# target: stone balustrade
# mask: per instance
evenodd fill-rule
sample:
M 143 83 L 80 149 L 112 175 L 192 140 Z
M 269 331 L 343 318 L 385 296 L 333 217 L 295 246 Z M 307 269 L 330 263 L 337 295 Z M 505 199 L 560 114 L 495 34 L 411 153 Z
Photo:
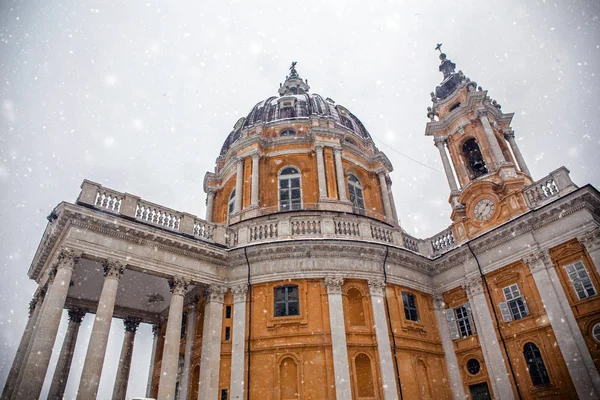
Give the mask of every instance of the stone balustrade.
M 552 172 L 547 176 L 535 182 L 524 190 L 524 194 L 529 207 L 533 209 L 545 204 L 550 201 L 558 197 L 562 197 L 566 194 L 571 192 L 578 187 L 571 181 L 568 168 L 561 167 Z
M 457 245 L 452 230 L 449 228 L 428 239 L 431 245 L 433 253 L 431 255 L 433 258 L 453 248 Z

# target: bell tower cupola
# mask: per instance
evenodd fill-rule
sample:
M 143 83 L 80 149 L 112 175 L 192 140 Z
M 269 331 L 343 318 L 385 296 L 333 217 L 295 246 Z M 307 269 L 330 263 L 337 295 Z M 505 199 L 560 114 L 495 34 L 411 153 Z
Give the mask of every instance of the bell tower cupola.
M 428 121 L 425 134 L 433 137 L 435 146 L 438 148 L 450 190 L 449 201 L 452 207 L 453 228 L 458 239 L 465 239 L 476 236 L 526 211 L 527 207 L 522 190 L 532 183 L 531 174 L 517 145 L 514 132 L 510 125 L 514 114 L 502 112 L 501 106 L 497 101 L 490 98 L 487 91 L 463 74 L 441 49 L 442 44 L 438 44 L 435 49 L 440 51 L 439 71 L 443 73 L 443 80 L 431 94 L 432 106 L 427 109 Z

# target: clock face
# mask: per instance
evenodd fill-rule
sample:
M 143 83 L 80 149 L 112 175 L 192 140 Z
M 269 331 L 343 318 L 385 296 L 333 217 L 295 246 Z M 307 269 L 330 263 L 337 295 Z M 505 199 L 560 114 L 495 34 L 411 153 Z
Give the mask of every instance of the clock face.
M 486 221 L 490 219 L 494 212 L 495 208 L 494 202 L 489 199 L 483 199 L 476 203 L 474 210 L 474 217 L 481 221 Z

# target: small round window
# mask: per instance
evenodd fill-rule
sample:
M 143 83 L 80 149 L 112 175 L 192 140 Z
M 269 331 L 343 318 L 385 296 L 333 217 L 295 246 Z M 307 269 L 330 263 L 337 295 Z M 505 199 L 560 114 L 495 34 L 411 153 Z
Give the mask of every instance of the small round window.
M 477 375 L 479 372 L 481 368 L 479 361 L 473 358 L 467 361 L 467 371 L 472 375 Z
M 596 323 L 593 327 L 592 331 L 592 335 L 595 341 L 598 341 L 596 342 L 600 343 L 600 323 Z

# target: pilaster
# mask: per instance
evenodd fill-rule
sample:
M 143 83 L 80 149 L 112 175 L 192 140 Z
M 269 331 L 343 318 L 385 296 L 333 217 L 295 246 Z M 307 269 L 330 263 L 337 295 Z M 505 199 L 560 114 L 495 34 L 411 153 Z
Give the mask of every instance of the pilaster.
M 600 275 L 600 228 L 597 227 L 581 235 L 577 238 L 580 243 L 584 246 L 590 257 L 595 267 Z
M 199 398 L 206 399 L 214 399 L 218 398 L 219 382 L 220 360 L 222 325 L 223 302 L 227 287 L 220 285 L 209 285 L 205 291 L 205 304 L 201 362 L 200 369 L 199 393 Z
M 244 375 L 246 360 L 245 353 L 246 321 L 246 308 L 248 285 L 244 283 L 232 287 L 233 299 L 233 321 L 232 344 L 231 369 L 230 388 L 230 398 L 233 400 L 240 400 L 244 398 L 245 379 Z

